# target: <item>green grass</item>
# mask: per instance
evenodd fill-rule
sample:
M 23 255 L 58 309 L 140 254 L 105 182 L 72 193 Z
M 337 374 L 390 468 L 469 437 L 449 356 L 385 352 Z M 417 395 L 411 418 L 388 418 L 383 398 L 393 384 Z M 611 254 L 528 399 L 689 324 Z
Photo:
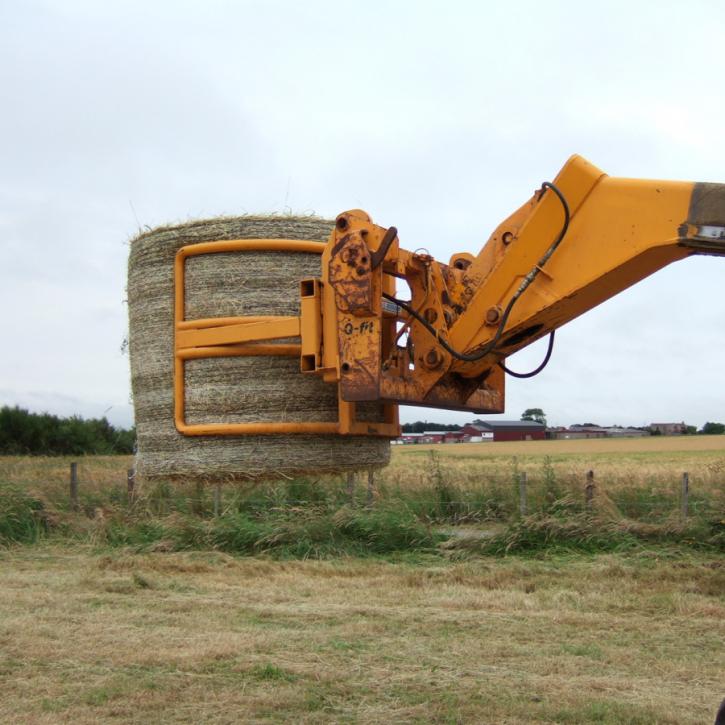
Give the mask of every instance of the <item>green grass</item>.
M 205 518 L 188 515 L 175 515 L 147 520 L 118 519 L 99 526 L 95 534 L 97 542 L 118 546 L 133 546 L 141 550 L 163 547 L 169 550 L 213 549 L 232 553 L 273 555 L 279 557 L 306 558 L 323 558 L 342 555 L 383 555 L 401 551 L 432 549 L 443 537 L 405 509 L 384 508 L 368 510 L 359 510 L 344 506 L 339 508 L 299 507 L 289 510 L 275 510 L 253 515 L 244 511 L 229 511 L 217 517 Z

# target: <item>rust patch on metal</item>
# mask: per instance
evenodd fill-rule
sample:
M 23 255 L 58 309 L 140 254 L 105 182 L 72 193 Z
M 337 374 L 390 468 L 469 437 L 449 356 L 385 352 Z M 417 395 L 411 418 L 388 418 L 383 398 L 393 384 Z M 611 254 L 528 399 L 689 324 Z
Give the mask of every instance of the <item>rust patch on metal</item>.
M 381 399 L 385 401 L 429 407 L 444 408 L 481 413 L 499 413 L 504 411 L 504 395 L 505 383 L 503 371 L 496 367 L 485 372 L 482 376 L 475 378 L 467 378 L 455 373 L 448 373 L 441 377 L 433 388 L 422 396 L 419 381 L 384 375 L 381 387 Z
M 698 182 L 694 184 L 690 202 L 687 223 L 697 226 L 710 225 L 725 226 L 725 184 Z
M 358 231 L 344 236 L 335 244 L 329 264 L 329 281 L 334 286 L 336 293 L 336 303 L 340 311 L 358 314 L 370 314 L 372 310 L 372 283 L 370 263 L 370 252 L 362 236 Z
M 380 397 L 378 370 L 380 366 L 380 360 L 377 346 L 369 347 L 370 353 L 361 358 L 359 354 L 361 349 L 358 345 L 357 350 L 358 358 L 347 363 L 348 366 L 340 382 L 343 399 L 350 402 L 376 400 Z M 343 350 L 343 354 L 347 351 Z
M 707 254 L 719 256 L 725 255 L 725 184 L 698 182 L 693 185 L 688 212 L 688 219 L 679 226 L 678 233 L 680 240 L 680 246 L 692 249 L 694 254 Z

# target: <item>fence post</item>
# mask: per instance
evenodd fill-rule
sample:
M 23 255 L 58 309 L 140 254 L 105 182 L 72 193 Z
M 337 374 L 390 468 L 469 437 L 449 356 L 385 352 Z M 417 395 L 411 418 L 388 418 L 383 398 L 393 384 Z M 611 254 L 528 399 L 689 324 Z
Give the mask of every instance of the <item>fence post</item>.
M 525 471 L 519 474 L 519 501 L 520 515 L 524 518 L 527 514 L 527 475 Z
M 135 499 L 135 468 L 128 468 L 127 471 L 127 496 L 128 504 L 132 505 Z
M 367 506 L 368 508 L 372 507 L 374 498 L 374 482 L 375 472 L 373 468 L 369 468 L 368 471 L 367 501 Z
M 682 475 L 681 494 L 681 515 L 683 519 L 686 519 L 688 515 L 689 483 L 689 473 L 685 471 Z
M 591 510 L 593 505 L 595 490 L 594 474 L 593 470 L 589 470 L 586 475 L 585 496 L 585 505 L 587 510 Z
M 220 515 L 221 507 L 221 493 L 222 495 L 221 483 L 217 483 L 215 486 L 213 500 L 213 505 L 214 517 L 218 517 Z
M 204 484 L 202 480 L 196 479 L 195 486 L 194 495 L 191 502 L 192 506 L 192 512 L 197 515 L 203 515 Z
M 75 511 L 79 511 L 78 492 L 78 466 L 77 462 L 70 462 L 70 501 L 71 509 Z
M 347 493 L 349 497 L 351 506 L 354 507 L 355 503 L 355 497 L 354 499 L 355 489 L 355 471 L 348 471 L 347 476 Z

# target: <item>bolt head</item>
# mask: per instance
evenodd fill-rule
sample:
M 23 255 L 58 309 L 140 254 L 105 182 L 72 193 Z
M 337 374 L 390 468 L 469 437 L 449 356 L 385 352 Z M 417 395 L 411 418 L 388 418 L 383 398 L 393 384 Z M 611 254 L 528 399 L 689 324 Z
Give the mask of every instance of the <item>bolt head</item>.
M 442 357 L 439 352 L 435 349 L 430 349 L 426 354 L 424 360 L 425 366 L 430 369 L 434 369 L 440 366 L 442 362 Z
M 497 323 L 499 320 L 501 315 L 501 311 L 499 307 L 495 306 L 488 309 L 486 313 L 486 323 L 491 325 Z

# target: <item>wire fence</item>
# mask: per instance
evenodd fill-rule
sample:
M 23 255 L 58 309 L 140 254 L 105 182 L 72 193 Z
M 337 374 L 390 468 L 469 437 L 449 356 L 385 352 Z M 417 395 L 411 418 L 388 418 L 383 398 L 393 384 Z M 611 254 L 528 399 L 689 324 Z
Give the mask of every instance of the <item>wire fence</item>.
M 71 461 L 39 459 L 32 467 L 19 463 L 14 471 L 5 466 L 0 472 L 0 483 L 10 483 L 41 494 L 57 506 L 92 515 L 99 509 L 110 506 L 132 510 L 141 504 L 160 514 L 180 510 L 201 515 L 219 516 L 231 509 L 253 510 L 261 514 L 265 510 L 293 509 L 308 506 L 347 506 L 369 508 L 397 503 L 428 517 L 459 523 L 524 517 L 566 505 L 571 509 L 586 512 L 613 512 L 633 519 L 650 521 L 725 516 L 725 485 L 694 477 L 687 471 L 669 475 L 669 481 L 652 484 L 609 487 L 592 468 L 579 477 L 558 475 L 549 468 L 534 472 L 513 470 L 483 477 L 476 481 L 461 479 L 453 481 L 444 468 L 434 465 L 417 482 L 380 472 L 371 469 L 323 479 L 288 480 L 262 485 L 244 485 L 223 483 L 174 485 L 163 481 L 139 485 L 134 467 L 121 468 L 119 458 L 109 459 L 107 466 L 97 459 Z

